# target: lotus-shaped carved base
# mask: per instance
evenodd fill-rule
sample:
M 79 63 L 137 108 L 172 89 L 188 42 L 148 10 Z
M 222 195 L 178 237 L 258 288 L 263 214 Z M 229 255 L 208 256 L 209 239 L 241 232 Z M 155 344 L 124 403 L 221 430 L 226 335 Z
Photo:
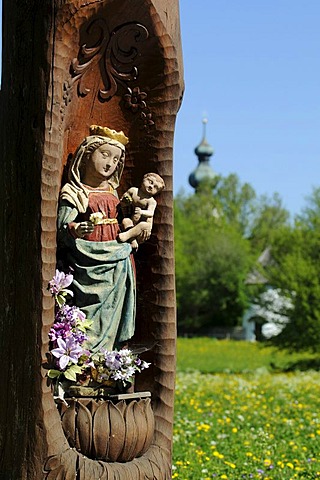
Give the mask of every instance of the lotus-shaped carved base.
M 67 399 L 69 407 L 61 406 L 60 410 L 63 429 L 70 446 L 74 448 L 89 458 L 111 462 L 127 462 L 144 454 L 151 445 L 154 432 L 154 418 L 150 398 L 131 400 L 127 403 L 124 399 L 115 403 L 110 400 L 84 398 L 74 399 Z

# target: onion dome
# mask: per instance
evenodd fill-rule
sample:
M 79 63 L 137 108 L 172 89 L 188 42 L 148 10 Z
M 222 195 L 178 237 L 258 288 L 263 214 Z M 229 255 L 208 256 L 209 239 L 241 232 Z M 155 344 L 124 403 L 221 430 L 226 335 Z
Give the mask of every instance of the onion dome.
M 201 142 L 195 149 L 195 154 L 197 155 L 199 163 L 195 170 L 190 174 L 189 179 L 189 184 L 196 190 L 203 181 L 212 183 L 212 188 L 216 185 L 217 179 L 217 174 L 213 170 L 210 164 L 210 157 L 214 154 L 214 150 L 208 142 L 206 138 L 206 128 L 207 120 L 205 117 L 203 120 L 203 137 Z

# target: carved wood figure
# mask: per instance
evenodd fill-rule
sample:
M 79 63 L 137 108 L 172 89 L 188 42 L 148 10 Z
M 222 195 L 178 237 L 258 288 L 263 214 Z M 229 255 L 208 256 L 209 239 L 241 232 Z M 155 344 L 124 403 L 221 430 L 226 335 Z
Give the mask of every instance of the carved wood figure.
M 173 240 L 172 156 L 174 127 L 183 89 L 178 7 L 178 0 L 3 0 L 3 56 L 0 141 L 2 168 L 0 177 L 1 217 L 0 297 L 2 301 L 0 328 L 0 348 L 2 379 L 0 402 L 0 480 L 90 480 L 169 480 L 171 476 L 171 457 L 175 369 L 175 306 Z M 123 305 L 136 305 L 135 324 L 131 317 L 123 330 L 119 313 L 108 338 L 108 348 L 134 345 L 149 366 L 135 377 L 135 394 L 125 393 L 108 399 L 103 389 L 95 396 L 70 396 L 57 407 L 52 381 L 48 376 L 52 356 L 62 369 L 72 366 L 79 352 L 63 339 L 52 346 L 52 330 L 55 320 L 55 301 L 48 287 L 62 258 L 78 266 L 70 241 L 80 246 L 87 242 L 85 257 L 94 243 L 93 236 L 107 229 L 108 240 L 124 252 L 126 271 L 126 290 L 131 292 Z M 155 172 L 164 179 L 166 187 L 158 196 L 150 237 L 140 245 L 132 260 L 130 240 L 121 243 L 114 213 L 107 211 L 105 226 L 95 225 L 87 216 L 92 194 L 101 188 L 103 201 L 122 196 L 132 185 L 138 185 L 146 172 Z M 117 132 L 123 131 L 130 141 L 126 146 L 125 166 L 122 170 L 124 140 L 118 144 L 108 142 L 95 130 L 102 143 L 89 155 L 77 175 L 66 178 L 67 173 L 92 125 L 107 126 Z M 114 172 L 101 172 L 99 186 L 93 165 L 96 160 L 97 169 L 106 143 L 116 166 Z M 72 304 L 81 311 L 90 308 L 78 294 L 83 278 L 75 268 L 74 299 L 82 305 Z M 91 347 L 96 348 L 105 339 L 97 327 Z
M 58 246 L 61 246 L 61 259 L 67 269 L 71 269 L 73 277 L 74 304 L 83 311 L 93 323 L 90 330 L 90 336 L 86 344 L 93 354 L 105 349 L 121 348 L 125 342 L 133 337 L 135 322 L 135 282 L 130 244 L 120 244 L 116 239 L 120 232 L 118 218 L 118 209 L 119 201 L 117 193 L 124 167 L 125 149 L 128 139 L 123 133 L 106 128 L 91 126 L 90 135 L 81 142 L 71 162 L 68 181 L 61 190 L 58 214 Z M 95 214 L 103 214 L 100 222 L 95 224 L 90 221 Z
M 137 238 L 140 244 L 149 238 L 150 238 L 153 222 L 153 217 L 157 203 L 154 196 L 161 192 L 165 187 L 165 184 L 163 180 L 158 174 L 152 173 L 148 173 L 144 175 L 142 183 L 140 187 L 130 187 L 127 191 L 121 198 L 121 202 L 123 209 L 126 213 L 125 217 L 122 221 L 124 231 L 118 234 L 117 239 L 121 242 L 128 242 L 129 240 L 134 249 L 138 247 Z

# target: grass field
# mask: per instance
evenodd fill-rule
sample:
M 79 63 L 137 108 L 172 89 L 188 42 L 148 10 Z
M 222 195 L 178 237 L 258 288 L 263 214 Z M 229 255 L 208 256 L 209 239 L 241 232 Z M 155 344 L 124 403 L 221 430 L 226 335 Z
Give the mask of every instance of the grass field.
M 320 372 L 312 370 L 300 371 L 297 367 L 317 364 L 315 357 L 310 355 L 296 355 L 292 356 L 245 342 L 220 341 L 197 339 L 178 339 L 178 364 L 175 411 L 173 474 L 171 478 L 201 480 L 222 479 L 235 480 L 252 478 L 270 480 L 313 479 L 320 478 Z
M 262 344 L 249 342 L 228 340 L 220 341 L 213 338 L 205 338 L 179 338 L 177 345 L 177 366 L 178 370 L 186 372 L 192 370 L 196 370 L 202 373 L 217 373 L 221 372 L 230 373 L 239 373 L 254 372 L 258 369 L 268 369 L 269 371 L 294 369 L 295 365 L 301 370 L 313 366 L 317 366 L 320 370 L 320 354 L 318 357 L 314 355 L 306 353 L 300 354 L 290 354 L 270 347 L 266 347 Z

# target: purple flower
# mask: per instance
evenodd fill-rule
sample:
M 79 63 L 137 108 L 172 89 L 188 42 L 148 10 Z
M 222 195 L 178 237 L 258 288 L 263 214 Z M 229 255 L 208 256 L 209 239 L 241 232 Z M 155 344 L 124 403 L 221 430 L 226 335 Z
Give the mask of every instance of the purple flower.
M 49 283 L 49 289 L 50 293 L 54 296 L 57 295 L 72 283 L 73 279 L 73 275 L 71 274 L 66 274 L 63 272 L 58 271 L 57 269 L 55 275 Z M 70 291 L 67 292 L 70 293 Z
M 140 360 L 131 350 L 127 349 L 122 349 L 118 351 L 104 351 L 104 363 L 105 367 L 109 370 L 110 377 L 116 380 L 121 380 L 126 381 L 130 379 L 136 372 L 140 372 L 144 369 L 149 367 L 150 363 Z
M 69 336 L 70 336 L 71 329 L 71 325 L 67 323 L 63 322 L 56 322 L 52 327 L 50 330 L 49 335 L 50 340 L 53 342 L 57 340 L 59 338 L 65 339 Z
M 82 355 L 83 351 L 82 347 L 76 343 L 75 339 L 72 336 L 65 339 L 59 338 L 57 339 L 57 343 L 59 348 L 54 349 L 50 352 L 58 359 L 58 363 L 61 370 L 63 370 L 66 368 L 70 361 L 75 364 L 76 364 L 80 356 Z
M 104 358 L 105 356 L 105 366 L 111 370 L 117 370 L 122 366 L 121 363 L 120 357 L 118 353 L 119 352 L 113 351 L 114 352 L 105 351 Z
M 87 340 L 88 340 L 88 336 L 83 332 L 79 330 L 77 330 L 72 333 L 73 337 L 77 343 L 81 345 Z
M 76 306 L 75 309 L 74 315 L 76 315 L 77 320 L 81 322 L 84 322 L 86 319 L 86 314 L 78 308 Z
M 56 314 L 56 320 L 69 323 L 73 326 L 75 326 L 77 322 L 83 322 L 87 319 L 85 313 L 75 306 L 70 306 L 65 304 L 60 307 Z

